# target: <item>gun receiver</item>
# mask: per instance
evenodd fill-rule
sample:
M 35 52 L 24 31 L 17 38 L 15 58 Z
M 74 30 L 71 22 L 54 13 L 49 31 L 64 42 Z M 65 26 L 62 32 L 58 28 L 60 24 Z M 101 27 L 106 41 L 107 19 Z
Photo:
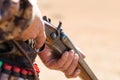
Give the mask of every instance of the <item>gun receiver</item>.
M 61 26 L 62 23 L 60 22 L 58 26 L 59 27 L 56 27 L 50 23 L 50 19 L 47 19 L 47 17 L 43 17 L 44 22 L 45 26 L 45 30 L 47 38 L 46 43 L 51 49 L 52 47 L 52 50 L 56 52 L 57 54 L 58 52 L 58 55 L 62 54 L 63 52 L 71 49 L 75 51 L 75 53 L 79 55 L 78 67 L 81 69 L 81 72 L 79 76 L 81 78 L 84 80 L 98 80 L 94 73 L 92 71 L 86 63 L 83 58 L 81 54 L 80 53 L 73 44 L 65 33 L 62 31 Z

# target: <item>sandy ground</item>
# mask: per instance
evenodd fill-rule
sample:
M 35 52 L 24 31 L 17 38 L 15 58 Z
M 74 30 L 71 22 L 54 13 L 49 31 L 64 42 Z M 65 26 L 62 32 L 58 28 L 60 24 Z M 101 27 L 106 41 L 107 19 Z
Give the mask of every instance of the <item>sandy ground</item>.
M 83 51 L 86 56 L 86 61 L 91 68 L 99 79 L 100 80 L 120 80 L 120 62 L 119 64 L 120 58 L 120 12 L 120 4 L 119 6 L 120 1 L 118 0 L 40 0 L 42 1 L 38 1 L 38 3 L 42 13 L 42 15 L 45 15 L 51 18 L 53 22 L 53 24 L 57 25 L 58 22 L 61 21 L 63 22 L 63 28 L 64 32 L 69 35 L 70 38 L 73 42 L 76 45 Z M 67 79 L 62 72 L 51 70 L 45 67 L 41 61 L 40 61 L 37 57 L 36 62 L 39 63 L 41 70 L 40 76 L 41 80 L 80 80 L 79 78 L 71 79 Z

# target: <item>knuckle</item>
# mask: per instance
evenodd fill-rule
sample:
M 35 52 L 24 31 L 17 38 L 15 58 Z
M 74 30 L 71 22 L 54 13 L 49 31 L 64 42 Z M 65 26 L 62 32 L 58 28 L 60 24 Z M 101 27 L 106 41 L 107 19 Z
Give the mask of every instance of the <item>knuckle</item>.
M 60 61 L 59 61 L 56 66 L 57 67 L 60 69 L 60 68 L 64 68 L 63 67 L 64 62 Z
M 63 72 L 67 70 L 67 67 L 65 67 L 63 68 L 62 69 Z

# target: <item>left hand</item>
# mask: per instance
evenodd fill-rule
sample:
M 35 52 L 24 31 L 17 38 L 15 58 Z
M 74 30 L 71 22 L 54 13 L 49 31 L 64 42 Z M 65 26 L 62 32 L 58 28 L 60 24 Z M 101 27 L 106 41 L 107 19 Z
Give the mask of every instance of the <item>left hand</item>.
M 64 52 L 63 54 L 59 59 L 54 56 L 54 53 L 51 53 L 51 52 L 48 46 L 45 47 L 45 48 L 39 55 L 41 59 L 46 66 L 51 69 L 58 70 L 64 72 L 65 76 L 68 78 L 72 78 L 76 77 L 80 74 L 80 70 L 81 69 L 77 68 L 79 56 L 78 58 L 78 55 L 73 53 L 75 52 L 72 50 Z

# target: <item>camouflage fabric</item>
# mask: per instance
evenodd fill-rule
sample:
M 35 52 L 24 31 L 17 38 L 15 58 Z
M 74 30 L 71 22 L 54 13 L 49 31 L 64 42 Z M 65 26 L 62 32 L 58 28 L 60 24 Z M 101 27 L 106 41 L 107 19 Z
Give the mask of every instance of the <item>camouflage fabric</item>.
M 12 66 L 16 66 L 23 69 L 28 70 L 32 70 L 31 65 L 24 55 L 22 53 L 16 46 L 13 42 L 12 40 L 17 36 L 21 34 L 21 32 L 25 30 L 30 24 L 30 23 L 33 19 L 34 18 L 33 11 L 33 7 L 31 3 L 30 4 L 29 0 L 20 0 L 20 7 L 19 11 L 17 11 L 14 15 L 13 17 L 8 20 L 1 22 L 0 23 L 0 61 L 1 61 L 6 64 L 6 63 Z M 32 62 L 33 63 L 35 59 L 37 54 L 34 51 L 32 47 L 33 46 L 30 46 L 27 42 L 17 41 L 25 51 L 26 53 L 30 58 Z M 32 74 L 32 78 L 30 75 L 30 79 L 27 80 L 36 80 L 33 76 Z M 3 11 L 5 11 L 9 10 L 8 11 L 12 10 L 14 11 L 13 9 L 8 7 L 8 9 Z M 3 79 L 1 79 L 1 77 L 5 78 L 5 77 L 0 75 L 0 76 L 0 80 L 5 80 Z M 6 80 L 16 80 L 18 79 L 4 79 Z M 13 1 L 11 0 L 0 0 L 3 1 Z M 11 76 L 12 75 L 12 71 L 11 73 L 7 76 Z M 15 4 L 12 2 L 10 3 L 8 4 Z M 0 74 L 4 71 L 3 69 L 0 73 Z M 0 5 L 2 4 L 1 2 Z M 1 7 L 0 9 L 1 11 Z M 1 16 L 1 12 L 0 14 Z
M 0 39 L 0 43 L 6 40 L 8 40 L 13 39 L 17 36 L 24 30 L 28 27 L 33 17 L 33 8 L 31 3 L 27 0 L 20 0 L 20 8 L 18 12 L 17 10 L 14 16 L 11 16 L 13 17 L 9 20 L 5 21 L 1 23 L 0 24 L 0 35 L 1 33 Z M 7 10 L 12 11 L 12 9 L 13 8 L 9 7 L 10 9 Z M 15 4 L 11 2 L 11 5 Z M 8 0 L 10 1 L 12 0 Z

